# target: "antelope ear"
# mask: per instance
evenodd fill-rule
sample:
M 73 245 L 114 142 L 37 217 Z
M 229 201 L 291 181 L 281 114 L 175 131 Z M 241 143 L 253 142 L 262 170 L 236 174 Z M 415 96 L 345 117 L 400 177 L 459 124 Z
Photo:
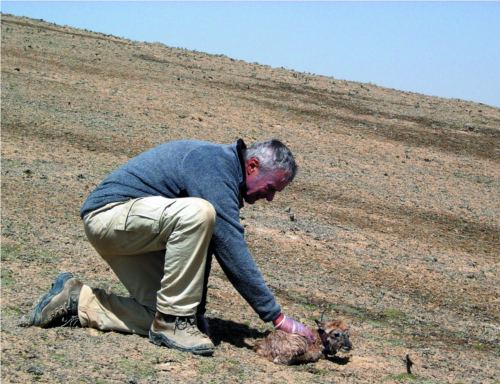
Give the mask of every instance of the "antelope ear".
M 323 322 L 316 319 L 313 321 L 315 321 L 318 327 L 318 329 L 324 332 L 324 324 Z

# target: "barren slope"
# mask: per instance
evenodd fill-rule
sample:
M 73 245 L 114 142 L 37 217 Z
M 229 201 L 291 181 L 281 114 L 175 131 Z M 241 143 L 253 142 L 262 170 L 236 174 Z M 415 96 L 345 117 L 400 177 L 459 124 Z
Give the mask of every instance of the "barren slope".
M 499 181 L 500 110 L 482 104 L 437 98 L 285 70 L 154 44 L 141 43 L 2 14 L 2 377 L 2 382 L 118 382 L 229 382 L 362 383 L 366 382 L 499 383 Z M 109 171 L 141 151 L 167 140 L 192 138 L 229 143 L 241 137 L 247 142 L 278 136 L 295 152 L 301 169 L 296 181 L 271 204 L 263 203 L 245 207 L 241 214 L 250 247 L 268 282 L 286 312 L 309 324 L 324 311 L 326 317 L 342 317 L 352 325 L 354 350 L 348 363 L 325 361 L 302 367 L 279 367 L 258 358 L 250 349 L 255 339 L 269 329 L 239 297 L 216 265 L 210 281 L 209 314 L 218 347 L 214 358 L 198 358 L 153 346 L 146 338 L 84 329 L 42 329 L 17 327 L 18 320 L 48 288 L 57 271 L 70 270 L 87 283 L 125 291 L 86 240 L 78 213 L 84 198 Z M 404 357 L 407 352 L 415 362 L 414 376 L 405 375 Z

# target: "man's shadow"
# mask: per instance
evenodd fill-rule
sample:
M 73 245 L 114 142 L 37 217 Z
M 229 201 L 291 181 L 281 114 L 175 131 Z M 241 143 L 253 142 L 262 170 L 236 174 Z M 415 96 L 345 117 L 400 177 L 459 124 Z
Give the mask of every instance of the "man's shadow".
M 345 365 L 349 363 L 350 361 L 350 357 L 348 356 L 327 356 L 326 359 L 327 360 L 336 364 L 341 365 Z
M 207 318 L 210 328 L 211 338 L 214 344 L 218 345 L 222 342 L 226 342 L 239 348 L 253 349 L 253 345 L 248 343 L 245 339 L 257 339 L 265 337 L 270 332 L 261 332 L 244 324 L 238 323 L 228 320 L 213 318 Z

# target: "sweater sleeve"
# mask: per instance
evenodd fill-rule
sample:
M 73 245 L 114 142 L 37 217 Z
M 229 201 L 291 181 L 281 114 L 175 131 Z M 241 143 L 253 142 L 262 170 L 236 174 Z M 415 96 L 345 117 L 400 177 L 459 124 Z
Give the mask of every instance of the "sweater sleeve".
M 183 167 L 187 196 L 202 198 L 210 202 L 216 210 L 217 216 L 213 235 L 214 253 L 221 267 L 231 283 L 239 293 L 251 306 L 263 321 L 271 321 L 279 315 L 281 310 L 269 288 L 268 288 L 260 271 L 251 255 L 244 237 L 244 229 L 239 220 L 239 207 L 238 172 L 234 163 L 223 157 L 211 156 L 208 160 L 207 155 L 198 151 L 193 151 L 184 158 Z

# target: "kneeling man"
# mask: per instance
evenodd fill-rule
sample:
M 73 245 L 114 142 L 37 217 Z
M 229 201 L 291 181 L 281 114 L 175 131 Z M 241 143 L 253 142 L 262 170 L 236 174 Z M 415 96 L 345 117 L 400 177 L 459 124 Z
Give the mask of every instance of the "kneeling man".
M 312 338 L 311 332 L 302 324 L 283 314 L 272 293 L 267 286 L 249 251 L 239 219 L 239 213 L 244 201 L 251 205 L 261 198 L 271 202 L 276 193 L 281 191 L 295 178 L 297 167 L 291 151 L 278 140 L 259 142 L 247 148 L 242 139 L 230 145 L 188 140 L 168 142 L 136 156 L 112 173 L 88 196 L 80 212 L 88 240 L 113 270 L 130 293 L 130 297 L 124 297 L 85 285 L 68 272 L 59 274 L 53 283 L 50 291 L 42 297 L 31 314 L 31 324 L 45 328 L 74 321 L 85 327 L 146 335 L 156 344 L 202 355 L 212 355 L 214 346 L 209 337 L 208 323 L 204 315 L 211 260 L 214 254 L 231 283 L 264 322 L 272 321 L 278 329 Z

